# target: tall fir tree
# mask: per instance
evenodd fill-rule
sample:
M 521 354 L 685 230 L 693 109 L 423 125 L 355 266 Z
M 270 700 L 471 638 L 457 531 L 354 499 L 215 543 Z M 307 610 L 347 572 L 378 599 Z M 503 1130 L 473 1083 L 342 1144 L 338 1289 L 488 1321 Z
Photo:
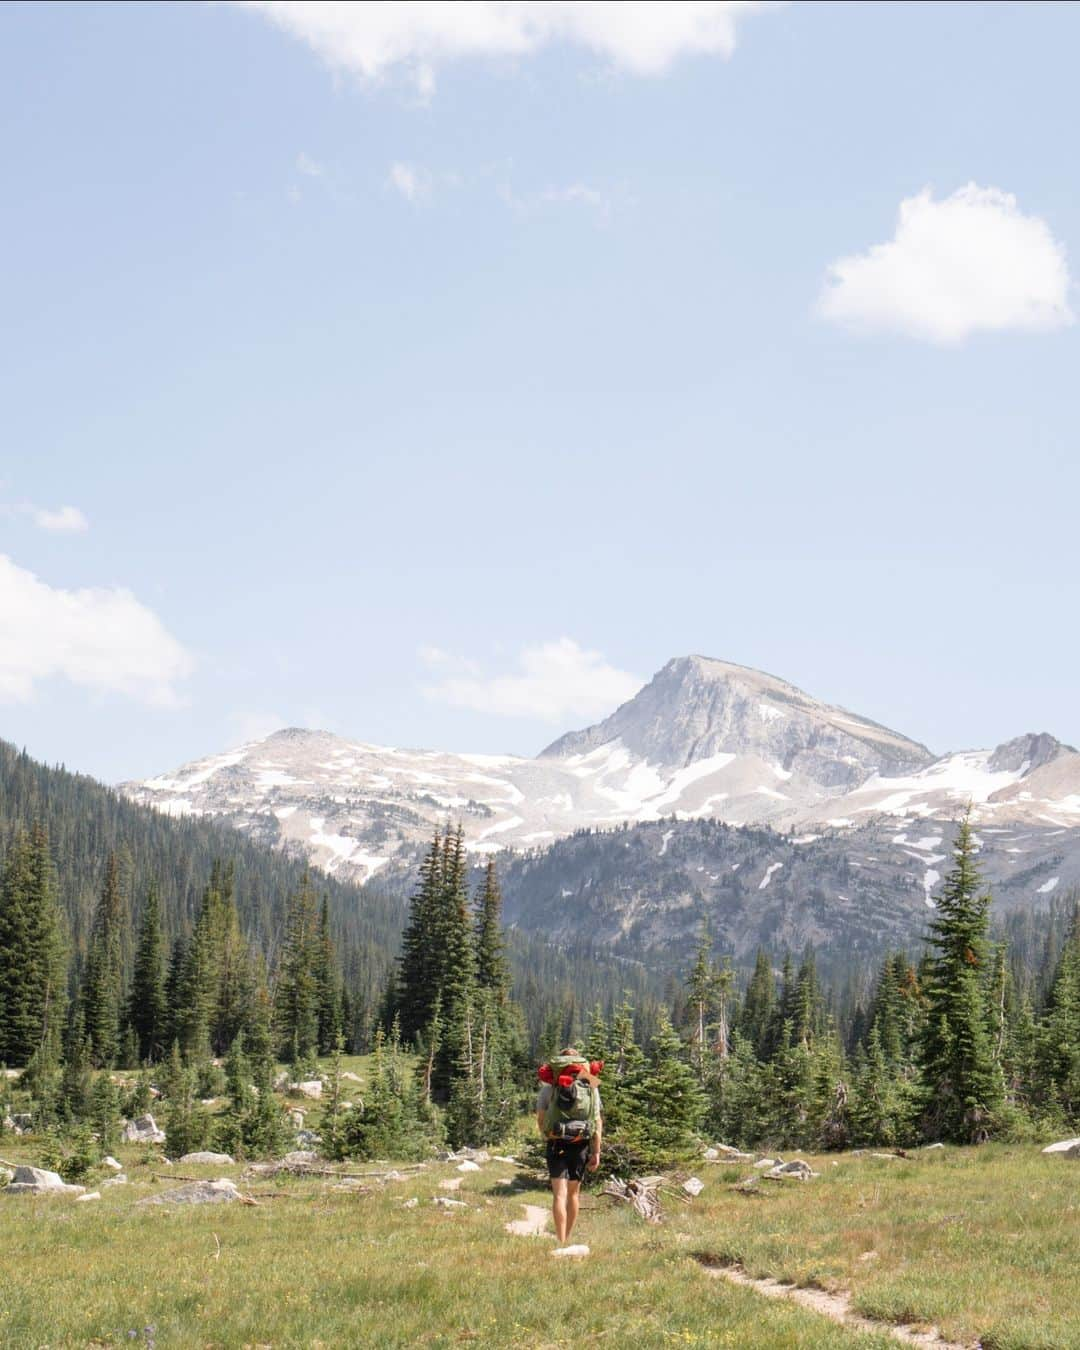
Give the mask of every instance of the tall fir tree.
M 80 1003 L 93 1064 L 97 1067 L 110 1066 L 116 1062 L 120 1046 L 123 999 L 123 963 L 127 914 L 126 888 L 116 852 L 110 852 L 106 860 L 104 881 L 93 923 L 80 997 Z
M 494 859 L 489 859 L 485 871 L 484 880 L 476 899 L 476 975 L 478 987 L 491 991 L 497 1003 L 505 1002 L 509 995 L 509 976 L 502 930 L 502 896 Z
M 1004 1098 L 1003 1078 L 992 1043 L 987 971 L 990 894 L 982 887 L 969 809 L 959 822 L 952 864 L 937 902 L 937 913 L 929 928 L 930 957 L 925 985 L 927 1008 L 921 1043 L 924 1095 L 924 1129 L 936 1138 L 970 1143 L 982 1141 L 992 1133 Z
M 294 1063 L 308 1059 L 317 1053 L 319 1029 L 319 990 L 317 972 L 319 953 L 319 916 L 316 897 L 309 874 L 305 873 L 301 885 L 291 898 L 287 915 L 285 941 L 279 967 L 274 996 L 276 1029 L 280 1053 Z
M 156 885 L 150 884 L 140 922 L 128 1002 L 128 1021 L 136 1037 L 138 1058 L 142 1062 L 159 1062 L 165 1052 L 167 1031 L 166 978 L 164 959 L 164 941 L 161 924 L 160 903 Z
M 41 1067 L 58 1061 L 66 1006 L 66 951 L 47 834 L 38 824 L 29 832 L 17 830 L 8 848 L 0 881 L 0 1062 L 15 1068 L 25 1066 L 35 1057 Z

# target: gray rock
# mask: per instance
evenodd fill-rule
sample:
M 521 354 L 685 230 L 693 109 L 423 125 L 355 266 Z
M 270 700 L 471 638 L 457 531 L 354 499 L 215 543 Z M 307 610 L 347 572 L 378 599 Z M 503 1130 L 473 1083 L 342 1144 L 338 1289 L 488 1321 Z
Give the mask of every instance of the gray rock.
M 350 1071 L 346 1071 L 340 1074 L 342 1081 L 357 1083 L 362 1083 L 362 1077 Z
M 125 1173 L 120 1173 L 105 1180 L 100 1183 L 100 1189 L 104 1189 L 117 1186 L 128 1184 L 128 1179 Z
M 779 1158 L 762 1158 L 753 1164 L 754 1167 L 761 1170 L 771 1169 L 781 1165 L 783 1160 Z
M 463 1147 L 457 1151 L 457 1158 L 480 1164 L 486 1163 L 490 1161 L 491 1155 L 485 1150 L 479 1150 L 468 1147 Z
M 154 1196 L 150 1196 L 138 1202 L 141 1205 L 155 1205 L 172 1203 L 197 1205 L 230 1202 L 239 1199 L 239 1192 L 234 1182 L 224 1177 L 216 1180 L 192 1182 Z
M 945 1144 L 941 1142 L 935 1142 L 924 1146 L 924 1151 L 941 1150 L 945 1149 Z
M 291 1125 L 295 1130 L 300 1130 L 304 1128 L 305 1118 L 306 1114 L 303 1110 L 297 1109 L 293 1109 L 288 1112 L 288 1118 Z
M 182 1156 L 178 1161 L 182 1164 L 233 1165 L 235 1161 L 230 1155 L 207 1151 L 197 1151 Z
M 433 1197 L 433 1204 L 437 1207 L 447 1210 L 451 1210 L 455 1211 L 469 1208 L 467 1202 L 455 1200 L 445 1197 Z
M 682 1190 L 688 1195 L 692 1197 L 698 1196 L 704 1189 L 704 1184 L 699 1178 L 691 1176 L 682 1185 Z
M 479 1172 L 481 1169 L 477 1162 L 467 1159 L 459 1164 L 456 1170 L 463 1173 L 472 1172 Z
M 304 1150 L 290 1151 L 283 1157 L 282 1162 L 291 1166 L 303 1166 L 316 1164 L 320 1159 L 320 1155 L 314 1151 Z
M 55 1172 L 27 1166 L 15 1166 L 12 1180 L 0 1191 L 3 1195 L 34 1194 L 54 1194 L 81 1195 L 87 1189 L 82 1186 L 68 1184 Z
M 100 1200 L 102 1195 L 97 1191 L 89 1192 L 76 1196 L 76 1202 L 83 1202 Z
M 321 1135 L 314 1131 L 304 1129 L 296 1131 L 296 1142 L 304 1147 L 314 1144 L 318 1144 L 322 1142 Z
M 754 1162 L 755 1155 L 743 1152 L 736 1148 L 723 1144 L 719 1144 L 705 1150 L 703 1155 L 706 1160 L 745 1164 Z
M 121 1164 L 117 1160 L 111 1156 L 107 1156 L 102 1159 L 101 1165 L 116 1173 L 120 1173 L 123 1169 Z
M 121 1137 L 124 1142 L 151 1143 L 161 1144 L 165 1142 L 166 1138 L 165 1132 L 158 1127 L 152 1115 L 148 1113 L 124 1124 Z
M 311 1100 L 320 1100 L 323 1092 L 323 1085 L 321 1081 L 316 1079 L 290 1084 L 290 1091 L 298 1093 Z
M 1071 1155 L 1071 1151 L 1080 1144 L 1080 1137 L 1060 1141 L 1045 1147 L 1041 1150 L 1043 1154 L 1058 1154 Z
M 789 1162 L 780 1164 L 764 1174 L 769 1179 L 806 1181 L 818 1176 L 804 1160 L 798 1159 Z

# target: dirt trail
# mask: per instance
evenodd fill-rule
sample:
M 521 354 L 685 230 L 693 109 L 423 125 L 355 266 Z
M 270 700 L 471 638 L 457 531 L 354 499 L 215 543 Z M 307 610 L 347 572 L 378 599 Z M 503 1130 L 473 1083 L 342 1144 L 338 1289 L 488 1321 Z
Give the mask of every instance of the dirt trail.
M 527 1204 L 522 1204 L 526 1216 L 522 1219 L 508 1222 L 504 1226 L 508 1233 L 521 1236 L 543 1236 L 547 1234 L 547 1227 L 550 1216 L 549 1210 L 544 1207 Z
M 816 1312 L 849 1329 L 887 1334 L 900 1343 L 913 1346 L 931 1347 L 935 1350 L 972 1350 L 969 1346 L 945 1340 L 936 1330 L 922 1331 L 910 1326 L 897 1325 L 867 1318 L 851 1311 L 850 1297 L 828 1293 L 822 1290 L 799 1287 L 772 1279 L 755 1279 L 737 1266 L 716 1266 L 701 1262 L 708 1276 L 753 1289 L 768 1298 L 783 1298 Z

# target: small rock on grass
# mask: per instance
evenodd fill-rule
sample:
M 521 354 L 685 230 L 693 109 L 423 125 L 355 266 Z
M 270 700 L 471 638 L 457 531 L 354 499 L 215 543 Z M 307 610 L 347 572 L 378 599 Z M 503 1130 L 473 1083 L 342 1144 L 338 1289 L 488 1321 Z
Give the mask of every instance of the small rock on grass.
M 576 1244 L 565 1247 L 553 1249 L 551 1255 L 558 1258 L 583 1258 L 589 1256 L 590 1252 L 590 1248 L 586 1245 L 582 1244 Z
M 102 1161 L 101 1165 L 109 1169 L 115 1173 L 120 1173 L 123 1169 L 122 1165 L 116 1159 L 111 1156 L 106 1156 Z
M 481 1169 L 478 1163 L 470 1160 L 465 1160 L 458 1165 L 456 1170 L 463 1173 L 474 1172 L 479 1172 Z
M 182 1156 L 179 1160 L 180 1164 L 234 1165 L 234 1160 L 230 1155 L 208 1151 L 196 1151 Z
M 796 1159 L 773 1168 L 765 1174 L 768 1179 L 778 1179 L 807 1181 L 819 1175 L 811 1169 L 808 1163 L 800 1159 Z
M 76 1196 L 76 1203 L 82 1202 L 100 1200 L 102 1195 L 97 1191 L 95 1191 Z
M 1 1195 L 38 1194 L 56 1194 L 79 1195 L 85 1193 L 86 1187 L 66 1184 L 57 1173 L 43 1169 L 20 1165 L 15 1167 L 12 1181 L 0 1191 Z
M 419 1202 L 418 1197 L 412 1197 L 403 1203 L 402 1208 L 407 1209 L 413 1209 L 418 1207 Z
M 699 1196 L 704 1189 L 704 1183 L 697 1177 L 692 1176 L 682 1183 L 682 1190 L 689 1196 L 694 1197 Z
M 107 1179 L 100 1183 L 100 1189 L 103 1189 L 128 1184 L 128 1179 L 125 1173 L 120 1173 L 115 1176 Z
M 442 1180 L 438 1184 L 441 1189 L 451 1191 L 457 1191 L 462 1184 L 462 1178 L 451 1178 Z
M 461 1210 L 469 1208 L 467 1203 L 463 1201 L 450 1199 L 450 1198 L 440 1196 L 433 1199 L 433 1204 L 440 1208 L 448 1210 Z

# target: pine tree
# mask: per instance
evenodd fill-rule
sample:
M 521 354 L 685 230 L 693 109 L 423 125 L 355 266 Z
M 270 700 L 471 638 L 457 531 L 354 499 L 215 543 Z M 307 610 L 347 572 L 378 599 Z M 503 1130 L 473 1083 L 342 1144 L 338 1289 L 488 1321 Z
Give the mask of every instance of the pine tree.
M 999 1064 L 995 1061 L 986 977 L 990 895 L 983 890 L 977 864 L 969 810 L 961 820 L 953 852 L 953 863 L 937 903 L 937 914 L 930 926 L 931 953 L 926 984 L 927 1016 L 922 1036 L 921 1053 L 925 1095 L 924 1128 L 935 1137 L 961 1142 L 979 1142 L 990 1135 L 1003 1103 L 1003 1082 Z
M 1078 912 L 1058 963 L 1045 1015 L 1038 1033 L 1039 1069 L 1043 1098 L 1071 1121 L 1080 1119 L 1080 912 Z
M 743 1037 L 748 1040 L 759 1058 L 764 1058 L 768 1052 L 776 1005 L 776 986 L 771 964 L 763 948 L 758 947 L 754 968 L 742 1006 L 739 1029 Z
M 435 997 L 441 990 L 441 982 L 438 978 L 437 935 L 438 918 L 442 889 L 442 840 L 437 832 L 421 864 L 419 886 L 411 900 L 408 920 L 402 936 L 402 945 L 394 991 L 394 1006 L 383 1009 L 387 1026 L 395 1015 L 399 1016 L 403 1037 L 409 1043 L 430 1024 Z
M 80 999 L 92 1060 L 96 1067 L 113 1065 L 117 1060 L 120 1043 L 123 1002 L 123 955 L 127 917 L 125 890 L 116 853 L 110 853 L 106 861 L 104 882 L 94 919 Z
M 650 1046 L 647 1069 L 626 1092 L 620 1107 L 620 1138 L 629 1144 L 644 1166 L 662 1166 L 694 1150 L 696 1133 L 705 1111 L 705 1098 L 693 1069 L 683 1056 L 683 1044 L 667 1017 L 663 1016 Z
M 333 1053 L 343 1030 L 342 988 L 338 976 L 336 959 L 331 935 L 328 899 L 324 896 L 320 910 L 318 934 L 314 957 L 314 969 L 317 997 L 317 1038 L 319 1051 L 323 1054 Z
M 158 1062 L 164 1052 L 167 1027 L 166 988 L 164 962 L 164 944 L 157 887 L 150 884 L 140 924 L 128 1004 L 128 1020 L 137 1041 L 137 1054 L 139 1062 Z
M 707 1077 L 709 1027 L 715 1010 L 716 978 L 711 963 L 711 953 L 712 941 L 707 928 L 703 926 L 699 940 L 694 963 L 686 983 L 688 1027 L 690 1042 L 690 1060 L 700 1084 L 704 1087 Z
M 36 825 L 29 833 L 17 830 L 8 848 L 0 882 L 0 1062 L 13 1067 L 27 1065 L 36 1057 L 40 1069 L 58 1061 L 66 1001 L 65 947 L 47 835 L 42 827 Z
M 275 1020 L 280 1052 L 294 1063 L 309 1059 L 317 1053 L 319 1026 L 319 990 L 317 974 L 319 951 L 319 918 L 309 873 L 305 873 L 301 886 L 291 898 L 286 921 L 286 935 L 275 992 Z
M 501 926 L 502 898 L 494 859 L 489 859 L 486 867 L 484 882 L 476 897 L 476 977 L 479 988 L 492 991 L 498 1003 L 505 1001 L 509 995 L 509 977 Z

